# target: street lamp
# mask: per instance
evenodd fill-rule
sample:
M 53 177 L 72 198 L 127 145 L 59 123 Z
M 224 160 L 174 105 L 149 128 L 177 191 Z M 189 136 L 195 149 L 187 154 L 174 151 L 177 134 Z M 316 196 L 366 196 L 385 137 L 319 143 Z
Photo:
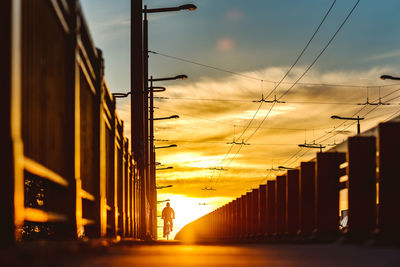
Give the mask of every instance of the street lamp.
M 175 11 L 188 10 L 192 11 L 198 8 L 193 4 L 185 4 L 184 5 L 176 6 L 178 7 L 161 8 L 147 9 L 146 5 L 144 10 L 143 8 L 143 13 L 152 13 L 169 12 Z
M 157 86 L 153 86 L 149 88 L 151 90 L 149 91 L 156 92 L 162 92 L 166 91 L 166 88 L 165 87 Z
M 113 98 L 123 98 L 128 97 L 131 93 L 131 91 L 130 91 L 126 93 L 113 93 L 111 94 L 115 97 Z
M 154 149 L 158 149 L 167 148 L 177 147 L 177 145 L 176 144 L 172 144 L 167 146 L 154 147 Z
M 358 115 L 357 118 L 347 117 L 343 117 L 335 115 L 331 116 L 332 119 L 351 120 L 357 121 L 357 134 L 360 134 L 360 120 L 364 120 L 364 118 L 360 118 Z
M 150 165 L 157 166 L 161 165 L 161 163 L 159 162 L 155 162 L 153 163 L 148 164 Z
M 278 166 L 278 169 L 283 170 L 292 170 L 296 168 L 292 168 L 283 166 Z
M 177 80 L 181 79 L 183 80 L 188 79 L 188 76 L 184 74 L 180 74 L 182 75 L 178 75 L 173 77 L 155 78 L 151 77 L 149 80 L 150 82 L 163 81 Z
M 396 77 L 389 75 L 384 75 L 380 76 L 380 79 L 385 80 L 387 79 L 392 80 L 400 80 L 400 77 Z
M 155 118 L 151 118 L 148 120 L 159 120 L 174 119 L 178 119 L 179 117 L 179 115 L 174 115 L 167 117 Z
M 173 187 L 173 185 L 167 185 L 163 186 L 156 186 L 156 189 L 163 189 Z

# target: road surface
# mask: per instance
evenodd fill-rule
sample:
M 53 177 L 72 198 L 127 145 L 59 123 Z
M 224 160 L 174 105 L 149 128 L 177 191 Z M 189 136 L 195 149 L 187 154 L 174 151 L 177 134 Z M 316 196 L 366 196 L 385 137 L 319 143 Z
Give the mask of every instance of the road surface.
M 107 253 L 84 259 L 78 262 L 77 266 L 167 266 L 279 266 L 372 266 L 400 266 L 400 249 L 392 248 L 376 248 L 361 246 L 339 245 L 265 245 L 253 244 L 231 245 L 189 245 L 160 242 L 152 245 L 119 245 L 110 249 Z
M 33 243 L 14 249 L 0 251 L 0 266 L 80 266 L 84 267 L 101 266 L 116 266 L 120 267 L 137 266 L 158 266 L 162 267 L 171 266 L 205 266 L 209 267 L 216 266 L 304 266 L 321 266 L 325 267 L 334 266 L 400 266 L 400 248 L 382 248 L 363 246 L 332 244 L 326 245 L 299 245 L 277 244 L 216 244 L 200 245 L 182 244 L 175 242 L 165 242 L 161 241 L 152 243 L 136 242 L 121 242 L 115 245 L 101 240 L 97 243 L 64 243 L 60 242 L 48 243 Z

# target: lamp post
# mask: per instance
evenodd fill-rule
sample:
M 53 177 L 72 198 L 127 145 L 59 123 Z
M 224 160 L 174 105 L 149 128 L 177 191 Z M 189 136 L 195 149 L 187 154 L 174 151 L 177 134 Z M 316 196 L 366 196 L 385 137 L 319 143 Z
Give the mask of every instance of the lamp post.
M 357 134 L 360 134 L 360 120 L 364 120 L 364 118 L 360 118 L 358 115 L 357 118 L 347 117 L 343 117 L 335 115 L 334 115 L 330 117 L 333 119 L 350 120 L 357 121 Z
M 131 49 L 131 61 L 141 59 L 140 63 L 132 64 L 132 82 L 137 88 L 141 87 L 141 96 L 135 96 L 132 93 L 132 111 L 131 116 L 133 125 L 141 127 L 137 131 L 141 133 L 136 133 L 136 139 L 132 138 L 138 148 L 138 157 L 145 161 L 139 166 L 149 166 L 147 163 L 155 157 L 152 147 L 153 138 L 148 141 L 149 124 L 148 115 L 149 101 L 148 78 L 148 25 L 147 14 L 152 13 L 168 12 L 184 10 L 194 10 L 198 7 L 192 4 L 187 4 L 174 7 L 147 9 L 146 4 L 142 10 L 142 0 L 131 0 L 132 13 L 131 20 L 131 25 L 136 25 L 131 27 L 132 44 Z M 150 208 L 152 213 L 151 230 L 152 235 L 156 237 L 156 208 L 154 204 L 156 200 L 156 196 L 155 183 L 151 168 L 146 167 L 141 171 L 146 174 L 145 181 L 145 193 L 149 196 Z M 141 216 L 146 217 L 145 213 L 146 209 L 145 198 L 141 196 L 142 205 L 141 206 Z M 138 104 L 137 109 L 141 108 L 141 110 L 135 118 L 133 103 Z M 148 229 L 145 224 L 142 228 L 141 237 L 145 237 L 146 233 L 143 233 L 143 229 Z M 140 73 L 142 77 L 138 77 L 139 72 L 138 67 L 142 67 Z M 153 94 L 153 89 L 150 92 L 151 99 Z M 153 107 L 150 107 L 151 113 L 153 112 Z M 138 99 L 134 103 L 134 98 Z M 132 56 L 135 52 L 136 57 Z M 140 10 L 137 10 L 140 4 Z M 143 144 L 139 143 L 144 140 Z M 134 118 L 138 121 L 134 122 Z
M 148 92 L 150 94 L 149 121 L 149 144 L 148 148 L 150 151 L 150 159 L 149 179 L 150 189 L 152 193 L 152 203 L 156 203 L 155 202 L 157 198 L 156 183 L 156 168 L 154 164 L 152 165 L 153 162 L 155 162 L 156 158 L 154 142 L 154 121 L 157 120 L 173 119 L 177 119 L 180 117 L 177 115 L 173 115 L 168 117 L 162 118 L 154 118 L 154 92 L 161 92 L 165 91 L 165 87 L 153 86 L 153 82 L 163 81 L 167 81 L 181 79 L 188 79 L 187 75 L 178 75 L 174 77 L 158 78 L 154 78 L 151 76 L 149 80 L 150 82 L 150 87 L 146 91 L 146 96 L 148 96 Z M 156 214 L 156 208 L 154 204 L 153 214 Z M 156 219 L 153 219 L 155 226 L 156 224 Z

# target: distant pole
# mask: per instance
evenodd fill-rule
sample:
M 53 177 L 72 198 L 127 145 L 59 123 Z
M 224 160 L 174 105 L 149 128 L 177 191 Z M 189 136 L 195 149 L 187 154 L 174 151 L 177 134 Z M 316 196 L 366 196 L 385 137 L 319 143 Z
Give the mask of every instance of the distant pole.
M 131 149 L 134 159 L 137 163 L 139 174 L 139 197 L 135 197 L 135 201 L 139 200 L 139 212 L 138 221 L 134 222 L 139 225 L 138 238 L 145 238 L 146 221 L 145 194 L 146 190 L 145 185 L 144 144 L 143 142 L 144 138 L 143 133 L 144 133 L 143 94 L 143 81 L 144 74 L 143 61 L 143 41 L 142 8 L 142 0 L 131 0 L 131 142 L 132 146 Z
M 145 4 L 143 12 L 144 13 L 143 26 L 143 88 L 143 104 L 144 116 L 143 120 L 144 124 L 144 136 L 143 140 L 144 144 L 144 157 L 146 192 L 146 205 L 149 205 L 148 209 L 146 209 L 146 235 L 148 239 L 152 234 L 152 219 L 151 212 L 152 214 L 151 191 L 150 162 L 149 132 L 149 109 L 148 70 L 148 32 L 147 7 Z
M 152 82 L 153 77 L 151 75 L 149 91 L 150 89 L 150 113 L 149 120 L 150 128 L 149 132 L 150 154 L 150 169 L 151 189 L 150 187 L 151 193 L 151 206 L 153 214 L 152 215 L 153 226 L 152 228 L 153 234 L 153 238 L 157 240 L 157 218 L 156 220 L 157 209 L 156 200 L 157 202 L 156 181 L 155 160 L 154 137 L 154 113 L 153 80 Z
M 361 117 L 357 116 L 357 134 L 360 134 L 360 118 Z

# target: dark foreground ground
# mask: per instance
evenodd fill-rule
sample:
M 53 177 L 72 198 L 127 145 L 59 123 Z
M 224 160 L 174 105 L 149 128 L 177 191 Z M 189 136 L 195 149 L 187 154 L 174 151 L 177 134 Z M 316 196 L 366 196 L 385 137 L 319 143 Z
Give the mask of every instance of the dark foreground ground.
M 400 248 L 394 248 L 334 244 L 324 245 L 238 244 L 233 245 L 221 244 L 209 244 L 195 245 L 172 242 L 156 242 L 152 243 L 132 242 L 122 242 L 115 244 L 104 241 L 87 244 L 34 243 L 15 249 L 1 251 L 0 266 L 109 266 L 198 266 L 400 266 Z

